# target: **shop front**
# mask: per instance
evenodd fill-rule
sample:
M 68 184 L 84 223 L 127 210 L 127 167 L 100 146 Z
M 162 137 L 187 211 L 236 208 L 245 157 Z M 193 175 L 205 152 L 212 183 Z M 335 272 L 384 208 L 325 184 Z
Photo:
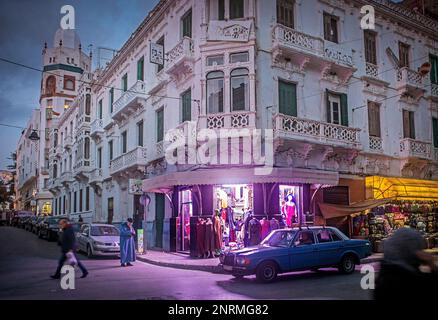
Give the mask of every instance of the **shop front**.
M 367 200 L 352 204 L 348 206 L 327 204 L 320 204 L 320 208 L 325 218 L 329 218 L 345 216 L 350 218 L 350 236 L 354 238 L 367 239 L 372 243 L 374 252 L 383 252 L 384 242 L 394 231 L 400 228 L 409 227 L 418 230 L 425 238 L 428 248 L 438 247 L 438 181 L 373 176 L 365 178 L 365 191 Z
M 170 251 L 179 251 L 188 253 L 193 257 L 204 258 L 216 256 L 223 250 L 229 248 L 238 248 L 260 243 L 272 229 L 296 226 L 302 224 L 314 222 L 307 218 L 309 207 L 311 190 L 322 185 L 335 185 L 338 180 L 337 172 L 319 172 L 306 169 L 275 168 L 270 176 L 257 176 L 252 169 L 209 169 L 186 172 L 176 172 L 144 180 L 143 185 L 143 192 L 164 193 L 172 211 L 169 221 L 169 245 Z

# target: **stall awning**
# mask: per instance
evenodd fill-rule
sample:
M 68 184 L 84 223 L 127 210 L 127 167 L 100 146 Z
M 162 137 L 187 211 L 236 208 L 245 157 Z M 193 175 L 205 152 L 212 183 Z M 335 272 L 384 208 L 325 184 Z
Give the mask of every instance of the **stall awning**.
M 353 214 L 362 212 L 368 209 L 374 208 L 381 205 L 388 203 L 394 200 L 394 198 L 387 198 L 385 199 L 380 199 L 376 200 L 374 199 L 353 203 L 349 205 L 340 205 L 324 203 L 319 203 L 320 210 L 324 218 L 327 219 L 347 216 Z
M 256 175 L 253 168 L 234 168 L 230 169 L 202 169 L 191 171 L 169 173 L 167 174 L 143 180 L 143 192 L 165 192 L 169 190 L 174 186 L 189 185 L 204 185 L 227 184 L 242 184 L 265 183 L 271 183 L 294 184 L 299 183 L 329 185 L 333 186 L 338 184 L 339 178 L 338 173 L 329 171 L 294 168 L 273 168 L 272 172 L 268 175 Z
M 371 176 L 364 179 L 368 194 L 372 196 L 375 199 L 380 199 L 394 197 L 399 200 L 409 200 L 432 201 L 438 201 L 438 181 L 412 179 L 391 177 Z

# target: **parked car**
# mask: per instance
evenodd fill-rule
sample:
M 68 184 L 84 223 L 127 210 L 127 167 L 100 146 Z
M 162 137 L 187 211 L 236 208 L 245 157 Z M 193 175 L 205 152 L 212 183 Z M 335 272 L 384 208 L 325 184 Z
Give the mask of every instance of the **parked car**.
M 276 279 L 278 273 L 312 269 L 316 270 L 323 267 L 337 267 L 340 272 L 347 274 L 353 273 L 356 265 L 360 264 L 360 260 L 371 255 L 371 246 L 369 241 L 365 240 L 350 239 L 337 229 L 333 227 L 306 227 L 302 228 L 282 229 L 273 231 L 257 246 L 249 247 L 226 253 L 223 258 L 223 269 L 238 278 L 254 274 L 259 282 L 270 282 Z
M 33 212 L 25 211 L 19 211 L 17 212 L 16 212 L 11 220 L 11 225 L 17 227 L 21 227 L 23 226 L 23 222 L 29 218 L 30 217 L 34 215 Z
M 32 217 L 33 216 L 23 216 L 19 218 L 18 223 L 18 227 L 20 228 L 25 229 L 28 222 Z
M 37 216 L 33 216 L 31 217 L 24 222 L 24 229 L 27 231 L 31 231 L 32 229 L 33 224 L 38 218 Z
M 88 257 L 97 256 L 119 255 L 120 251 L 120 246 L 119 242 L 120 238 L 120 233 L 119 229 L 112 225 L 108 224 L 83 224 L 77 238 L 78 246 L 78 250 L 82 251 L 86 253 Z
M 49 241 L 56 240 L 58 235 L 59 227 L 59 221 L 65 217 L 56 216 L 56 217 L 51 216 L 46 219 L 43 220 L 39 227 L 39 231 L 38 235 L 40 238 L 44 238 L 48 240 Z
M 39 223 L 40 223 L 44 220 L 45 216 L 39 216 L 34 220 L 32 221 L 34 222 L 32 222 L 30 231 L 33 233 L 37 234 L 38 228 Z

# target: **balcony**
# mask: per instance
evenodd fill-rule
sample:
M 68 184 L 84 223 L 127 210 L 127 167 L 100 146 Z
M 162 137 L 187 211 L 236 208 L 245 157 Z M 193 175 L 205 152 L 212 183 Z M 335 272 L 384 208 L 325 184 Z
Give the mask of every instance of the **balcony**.
M 425 159 L 429 160 L 432 159 L 432 145 L 430 142 L 426 142 L 407 138 L 400 140 L 400 157 L 405 159 L 408 158 L 416 158 Z M 436 156 L 436 151 L 435 154 Z
M 436 98 L 434 99 L 438 99 L 438 84 L 431 83 L 430 88 L 430 93 L 431 97 Z
M 136 147 L 135 149 L 116 158 L 111 161 L 110 170 L 110 175 L 116 175 L 124 173 L 128 173 L 130 171 L 135 171 L 140 170 L 142 171 L 148 162 L 147 157 L 147 153 L 146 148 L 142 147 Z
M 407 67 L 403 67 L 398 70 L 396 74 L 396 88 L 401 94 L 406 93 L 412 95 L 416 98 L 418 98 L 425 93 L 423 78 L 419 72 L 412 70 Z
M 194 61 L 194 44 L 193 40 L 185 36 L 175 47 L 166 54 L 167 58 L 166 67 L 166 73 L 177 78 L 181 77 L 181 75 L 188 74 L 192 73 L 193 69 Z
M 71 136 L 66 136 L 64 140 L 64 147 L 66 150 L 70 150 L 71 149 L 73 144 L 73 140 Z
M 91 171 L 90 170 L 89 180 L 89 184 L 95 184 L 99 183 L 103 181 L 103 170 L 98 168 L 96 168 Z
M 438 162 L 438 148 L 434 148 L 433 152 L 434 154 L 433 153 L 434 158 L 432 159 L 436 162 Z
M 61 179 L 59 178 L 51 178 L 48 187 L 49 185 L 49 190 L 57 190 L 61 188 Z
M 312 66 L 319 70 L 324 75 L 331 73 L 343 78 L 349 78 L 356 69 L 354 66 L 352 50 L 338 44 L 329 42 L 317 37 L 277 24 L 273 30 L 273 51 L 274 61 L 289 60 L 302 72 L 306 66 Z
M 382 153 L 383 151 L 382 138 L 380 137 L 373 136 L 369 136 L 369 149 L 371 152 Z
M 251 111 L 246 111 L 242 112 L 220 113 L 215 114 L 211 114 L 204 116 L 199 116 L 199 128 L 201 129 L 205 128 L 210 129 L 242 129 L 247 128 L 251 129 L 255 128 L 256 113 Z
M 113 103 L 113 109 L 112 118 L 116 121 L 121 121 L 127 118 L 141 107 L 142 107 L 142 103 L 146 100 L 146 84 L 142 81 L 138 80 L 130 89 L 123 93 L 119 99 Z
M 360 149 L 359 133 L 360 129 L 312 120 L 298 118 L 281 114 L 277 114 L 274 118 L 274 138 L 300 140 L 313 143 L 334 145 L 356 149 Z
M 62 173 L 60 179 L 59 177 L 59 181 L 62 185 L 67 186 L 71 183 L 75 181 L 74 177 L 73 176 L 71 171 L 66 171 Z
M 365 69 L 366 76 L 376 79 L 379 79 L 379 71 L 378 66 L 371 63 L 366 62 Z
M 79 178 L 83 177 L 82 178 L 88 177 L 85 175 L 90 172 L 91 169 L 90 162 L 91 161 L 82 159 L 82 160 L 77 161 L 75 165 L 73 167 L 73 173 L 75 177 Z
M 90 135 L 92 139 L 97 138 L 95 137 L 100 137 L 104 132 L 103 124 L 103 120 L 101 119 L 96 119 L 92 122 L 91 126 Z

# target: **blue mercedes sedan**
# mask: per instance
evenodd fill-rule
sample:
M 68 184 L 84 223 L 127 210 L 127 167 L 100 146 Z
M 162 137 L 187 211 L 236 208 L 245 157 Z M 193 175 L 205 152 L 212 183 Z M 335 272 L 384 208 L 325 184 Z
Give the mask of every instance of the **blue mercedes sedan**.
M 369 241 L 363 240 L 350 239 L 335 227 L 301 227 L 303 228 L 282 229 L 273 231 L 257 246 L 245 248 L 227 253 L 223 258 L 223 269 L 237 278 L 255 274 L 257 279 L 261 282 L 269 282 L 274 281 L 279 273 L 303 270 L 314 270 L 325 267 L 337 267 L 340 272 L 347 274 L 353 273 L 356 265 L 360 264 L 360 260 L 371 255 L 371 246 Z

